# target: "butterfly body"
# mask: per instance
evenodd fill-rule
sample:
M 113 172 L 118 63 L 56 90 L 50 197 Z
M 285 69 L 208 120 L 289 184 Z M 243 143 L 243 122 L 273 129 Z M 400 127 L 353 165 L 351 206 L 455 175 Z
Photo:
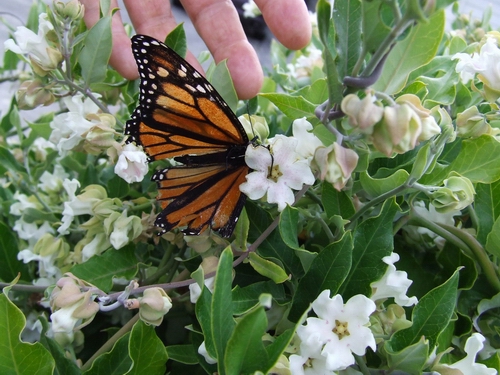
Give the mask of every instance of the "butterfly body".
M 132 38 L 132 48 L 140 72 L 140 102 L 126 125 L 125 134 L 129 135 L 128 141 L 142 145 L 151 160 L 158 160 L 172 158 L 183 165 L 157 171 L 151 179 L 157 182 L 159 192 L 158 197 L 163 210 L 158 216 L 155 223 L 164 232 L 179 227 L 187 227 L 182 231 L 186 234 L 198 234 L 209 228 L 218 231 L 223 237 L 229 237 L 232 233 L 247 197 L 238 189 L 250 170 L 243 159 L 249 140 L 240 122 L 222 98 L 208 81 L 190 65 L 166 45 L 150 37 L 137 35 Z

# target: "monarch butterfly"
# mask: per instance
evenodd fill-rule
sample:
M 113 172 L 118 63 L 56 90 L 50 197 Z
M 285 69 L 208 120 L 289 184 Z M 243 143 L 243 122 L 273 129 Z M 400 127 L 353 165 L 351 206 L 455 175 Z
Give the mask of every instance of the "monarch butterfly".
M 163 210 L 156 218 L 155 225 L 161 228 L 161 234 L 178 227 L 185 227 L 183 233 L 196 236 L 210 227 L 224 237 L 231 236 L 247 197 L 238 189 L 251 169 L 245 164 L 244 156 L 249 140 L 242 125 L 223 99 L 205 78 L 173 50 L 160 41 L 144 35 L 137 35 L 132 38 L 132 48 L 140 73 L 140 89 L 139 104 L 126 124 L 125 134 L 129 136 L 128 141 L 142 145 L 151 160 L 171 158 L 184 165 L 172 167 L 155 172 L 151 179 L 158 184 L 158 199 Z

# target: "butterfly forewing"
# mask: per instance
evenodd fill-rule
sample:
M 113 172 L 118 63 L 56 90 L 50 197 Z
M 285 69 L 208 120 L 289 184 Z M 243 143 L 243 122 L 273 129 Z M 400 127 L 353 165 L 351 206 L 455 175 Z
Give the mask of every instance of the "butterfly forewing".
M 222 151 L 232 144 L 248 144 L 248 138 L 242 126 L 234 114 L 209 82 L 183 59 L 166 45 L 150 37 L 139 35 L 132 38 L 132 47 L 139 70 L 140 78 L 140 104 L 127 125 L 125 133 L 131 136 L 133 140 L 142 145 L 153 160 L 189 154 L 203 154 Z
M 219 231 L 222 236 L 229 237 L 233 231 L 246 199 L 239 189 L 250 169 L 244 163 L 244 153 L 249 140 L 240 122 L 211 84 L 198 72 L 165 44 L 146 36 L 138 35 L 132 38 L 132 47 L 140 75 L 140 102 L 126 126 L 125 133 L 130 136 L 128 141 L 142 145 L 151 160 L 172 158 L 186 165 L 162 170 L 155 173 L 152 178 L 158 185 L 158 198 L 163 210 L 158 216 L 155 223 L 164 232 L 179 227 L 187 227 L 182 231 L 187 234 L 198 234 L 209 228 Z

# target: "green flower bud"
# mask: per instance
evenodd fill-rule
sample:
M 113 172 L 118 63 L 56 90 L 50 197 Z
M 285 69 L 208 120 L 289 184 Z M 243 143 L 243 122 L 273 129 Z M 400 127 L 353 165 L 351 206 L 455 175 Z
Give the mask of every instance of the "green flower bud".
M 261 142 L 267 139 L 270 133 L 268 125 L 265 118 L 260 116 L 254 116 L 256 115 L 249 116 L 246 114 L 239 117 L 238 119 L 242 125 L 249 139 L 251 140 L 257 136 Z
M 84 6 L 77 0 L 72 0 L 68 2 L 56 1 L 54 3 L 54 10 L 56 14 L 62 18 L 68 18 L 72 20 L 79 20 L 83 17 L 84 11 Z
M 472 106 L 467 109 L 463 112 L 459 113 L 456 120 L 457 130 L 458 135 L 465 138 L 474 138 L 478 137 L 483 134 L 490 134 L 491 128 L 483 114 L 481 114 L 476 106 Z
M 444 186 L 430 194 L 431 202 L 439 213 L 444 213 L 456 210 L 460 210 L 470 205 L 474 200 L 475 190 L 471 182 L 468 178 L 453 173 L 443 182 Z
M 65 242 L 62 238 L 55 238 L 51 233 L 46 233 L 38 240 L 33 249 L 33 253 L 38 254 L 44 257 L 52 256 L 54 260 L 55 259 L 64 259 L 69 253 L 70 248 L 69 244 Z
M 156 326 L 160 325 L 163 319 L 163 316 L 170 310 L 172 306 L 171 299 L 163 289 L 158 287 L 152 287 L 154 288 L 149 288 L 144 291 L 143 297 L 138 299 L 140 304 L 139 311 L 139 315 L 141 320 L 148 324 Z

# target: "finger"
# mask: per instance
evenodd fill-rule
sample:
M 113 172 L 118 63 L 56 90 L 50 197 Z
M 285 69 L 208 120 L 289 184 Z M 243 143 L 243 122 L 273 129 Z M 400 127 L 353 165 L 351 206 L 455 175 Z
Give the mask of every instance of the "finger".
M 112 28 L 113 42 L 112 53 L 110 59 L 110 64 L 124 77 L 128 79 L 134 79 L 138 77 L 137 68 L 131 50 L 131 43 L 129 38 L 125 31 L 121 17 L 120 12 L 116 12 L 112 18 Z M 99 4 L 99 0 L 81 0 L 81 2 L 85 8 L 84 20 L 88 28 L 90 28 L 100 19 Z M 118 5 L 116 0 L 111 0 L 111 8 L 116 8 Z
M 164 41 L 169 32 L 173 30 L 178 25 L 171 10 L 170 0 L 144 0 L 140 1 L 134 0 L 123 0 L 129 14 L 132 23 L 137 33 L 147 35 L 155 38 Z M 199 71 L 203 74 L 203 69 L 197 60 L 189 51 L 185 59 Z M 134 70 L 136 68 L 134 63 Z
M 288 48 L 296 50 L 304 47 L 310 42 L 312 30 L 307 7 L 304 0 L 275 0 L 271 1 L 263 0 L 254 0 L 262 13 L 266 23 L 275 37 L 284 45 Z
M 242 99 L 247 99 L 256 95 L 262 86 L 263 74 L 256 52 L 248 41 L 241 25 L 237 11 L 230 1 L 220 0 L 184 0 L 183 5 L 199 34 L 205 42 L 217 63 L 227 58 L 228 68 L 232 77 L 238 96 Z

